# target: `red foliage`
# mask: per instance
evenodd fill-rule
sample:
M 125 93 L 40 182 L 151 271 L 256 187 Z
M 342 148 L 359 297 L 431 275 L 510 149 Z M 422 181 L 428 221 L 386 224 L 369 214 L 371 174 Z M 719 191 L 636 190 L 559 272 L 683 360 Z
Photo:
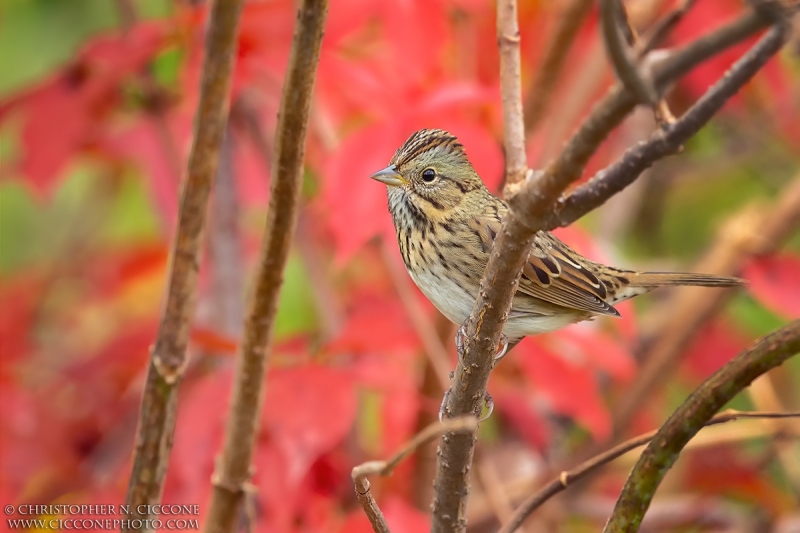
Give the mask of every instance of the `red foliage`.
M 748 280 L 750 292 L 759 302 L 772 311 L 788 318 L 797 318 L 800 314 L 800 255 L 793 255 L 786 254 L 777 256 L 764 257 L 752 262 L 745 270 L 744 275 Z
M 389 456 L 437 411 L 420 337 L 397 295 L 383 260 L 368 243 L 378 238 L 395 242 L 383 187 L 366 178 L 383 167 L 410 133 L 425 126 L 448 129 L 459 137 L 476 169 L 492 190 L 498 190 L 503 168 L 494 4 L 486 0 L 338 0 L 331 7 L 315 89 L 307 149 L 308 175 L 298 254 L 308 273 L 317 315 L 330 314 L 329 328 L 308 326 L 297 334 L 280 335 L 273 351 L 253 461 L 257 530 L 366 532 L 372 529 L 353 497 L 349 470 L 360 461 Z M 25 91 L 0 103 L 0 122 L 19 128 L 19 151 L 2 170 L 47 202 L 74 162 L 92 156 L 104 178 L 117 185 L 123 175 L 137 175 L 163 225 L 151 242 L 117 242 L 65 226 L 47 230 L 79 233 L 75 252 L 48 251 L 52 255 L 3 276 L 0 292 L 0 450 L 0 500 L 13 503 L 120 502 L 124 495 L 139 397 L 159 317 L 164 277 L 197 100 L 207 10 L 207 6 L 180 8 L 168 19 L 136 23 L 124 36 L 119 32 L 92 38 L 69 63 Z M 622 320 L 588 323 L 524 342 L 500 367 L 489 384 L 499 415 L 498 437 L 520 436 L 539 460 L 563 434 L 551 423 L 554 414 L 573 419 L 597 441 L 611 436 L 609 399 L 634 379 L 637 369 L 632 352 L 639 335 L 635 307 L 622 303 Z M 233 356 L 240 339 L 209 319 L 190 330 L 192 361 L 181 389 L 177 427 L 164 501 L 199 504 L 205 514 L 215 459 L 220 450 L 231 389 Z M 294 1 L 248 2 L 242 15 L 232 100 L 254 110 L 268 146 L 274 127 L 295 17 Z M 611 70 L 601 65 L 596 12 L 581 29 L 552 102 L 553 110 L 529 141 L 531 162 L 549 157 L 612 81 Z M 241 210 L 243 256 L 251 265 L 269 192 L 269 158 L 236 116 L 230 124 L 231 169 Z M 798 140 L 797 73 L 773 61 L 730 109 L 738 118 L 758 116 L 774 136 L 793 146 Z M 787 254 L 755 260 L 745 270 L 753 297 L 777 315 L 800 316 L 800 258 Z M 416 486 L 414 464 L 404 463 L 387 483 L 373 485 L 392 532 L 428 530 L 428 513 L 414 508 L 408 499 Z M 732 323 L 718 322 L 704 329 L 687 352 L 686 367 L 695 379 L 706 377 L 748 343 Z M 524 88 L 528 88 L 556 20 L 547 2 L 520 2 Z M 685 484 L 713 493 L 724 492 L 715 478 L 756 500 L 769 480 L 747 463 L 725 472 L 703 455 Z M 672 38 L 681 44 L 738 15 L 739 1 L 697 2 Z M 692 102 L 741 54 L 744 44 L 714 58 L 680 83 L 679 94 Z M 174 85 L 163 86 L 146 73 L 154 60 L 176 50 L 181 58 Z M 599 261 L 607 260 L 590 234 L 574 226 L 556 233 L 583 254 Z M 201 266 L 201 301 L 205 308 L 217 307 L 207 272 L 219 267 L 209 259 Z M 622 145 L 612 137 L 593 159 L 586 176 L 614 157 Z M 436 311 L 423 300 L 424 319 L 438 325 Z M 440 334 L 451 349 L 450 332 Z

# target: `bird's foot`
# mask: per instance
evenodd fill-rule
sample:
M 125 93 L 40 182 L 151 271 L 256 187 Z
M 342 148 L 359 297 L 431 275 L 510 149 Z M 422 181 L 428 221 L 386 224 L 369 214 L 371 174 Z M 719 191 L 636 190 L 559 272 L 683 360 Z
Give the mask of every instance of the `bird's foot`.
M 492 415 L 494 408 L 494 401 L 491 395 L 486 391 L 483 398 L 484 404 L 487 410 L 487 413 L 479 419 L 479 423 L 485 421 Z M 450 394 L 450 390 L 448 389 L 443 396 L 442 402 L 439 409 L 438 418 L 440 422 L 443 422 L 445 414 L 447 410 L 447 404 Z
M 455 342 L 457 349 L 458 362 L 463 368 L 467 368 L 462 356 L 465 344 L 466 333 L 465 332 L 463 324 L 457 331 L 455 337 Z M 504 358 L 508 351 L 509 345 L 509 340 L 505 334 L 501 333 L 500 342 L 499 342 L 497 351 L 492 361 L 492 369 Z
M 498 346 L 498 350 L 496 354 L 493 359 L 493 367 L 495 366 L 504 358 L 508 351 L 509 346 L 509 342 L 507 336 L 501 333 L 500 342 Z
M 479 419 L 479 423 L 484 421 L 488 419 L 492 415 L 494 408 L 494 401 L 491 395 L 486 390 L 484 393 L 484 403 L 487 411 L 485 415 Z
M 444 415 L 447 409 L 447 402 L 449 398 L 450 394 L 450 390 L 449 389 L 445 391 L 439 410 L 438 417 L 438 420 L 443 423 Z

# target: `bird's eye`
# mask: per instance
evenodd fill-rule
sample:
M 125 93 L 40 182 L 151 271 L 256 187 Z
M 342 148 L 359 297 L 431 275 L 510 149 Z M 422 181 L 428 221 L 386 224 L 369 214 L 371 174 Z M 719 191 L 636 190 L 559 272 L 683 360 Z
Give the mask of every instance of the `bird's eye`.
M 429 183 L 433 182 L 436 178 L 436 174 L 435 170 L 431 168 L 428 168 L 423 171 L 421 176 L 422 176 L 423 181 Z

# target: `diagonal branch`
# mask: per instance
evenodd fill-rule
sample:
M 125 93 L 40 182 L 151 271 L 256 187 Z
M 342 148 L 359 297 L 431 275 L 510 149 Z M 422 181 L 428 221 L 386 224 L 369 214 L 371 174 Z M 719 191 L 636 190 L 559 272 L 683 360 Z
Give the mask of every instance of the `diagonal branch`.
M 796 320 L 759 340 L 749 348 L 738 355 L 696 389 L 659 430 L 641 456 L 631 473 L 620 495 L 614 510 L 604 530 L 605 533 L 636 531 L 662 478 L 677 459 L 682 449 L 719 409 L 750 384 L 755 378 L 780 365 L 791 356 L 800 351 L 800 320 Z
M 562 472 L 525 501 L 515 512 L 511 520 L 500 529 L 498 533 L 512 533 L 521 527 L 526 518 L 547 501 L 555 495 L 565 490 L 577 481 L 596 471 L 603 466 L 633 450 L 650 442 L 655 436 L 658 430 L 654 430 L 627 440 L 583 462 L 571 470 Z M 741 419 L 769 419 L 796 418 L 800 417 L 800 412 L 747 412 L 730 410 L 714 416 L 702 426 L 707 427 L 722 424 Z
M 186 354 L 191 319 L 195 309 L 198 267 L 208 199 L 216 173 L 220 147 L 226 126 L 227 104 L 236 43 L 235 37 L 243 0 L 216 0 L 212 4 L 203 61 L 200 95 L 195 121 L 194 137 L 179 209 L 178 224 L 172 248 L 166 299 L 148 370 L 140 413 L 133 462 L 126 503 L 134 512 L 129 514 L 127 523 L 147 524 L 148 513 L 139 513 L 139 509 L 147 509 L 160 502 L 175 423 L 178 387 L 187 363 Z
M 212 533 L 232 531 L 251 471 L 251 461 L 265 389 L 265 376 L 279 293 L 299 210 L 308 116 L 327 11 L 327 0 L 304 0 L 298 8 L 297 18 L 283 90 L 274 147 L 271 190 L 265 232 L 262 240 L 253 297 L 245 319 L 244 330 L 237 361 L 234 386 L 222 453 L 212 480 L 214 486 L 205 532 Z
M 623 11 L 621 0 L 601 0 L 601 25 L 603 33 L 603 39 L 615 73 L 626 88 L 635 95 L 640 103 L 655 103 L 658 97 L 652 83 L 644 79 L 636 64 L 632 47 L 623 37 L 620 27 L 620 22 L 623 18 L 627 19 Z M 636 40 L 635 35 L 629 30 L 632 40 Z

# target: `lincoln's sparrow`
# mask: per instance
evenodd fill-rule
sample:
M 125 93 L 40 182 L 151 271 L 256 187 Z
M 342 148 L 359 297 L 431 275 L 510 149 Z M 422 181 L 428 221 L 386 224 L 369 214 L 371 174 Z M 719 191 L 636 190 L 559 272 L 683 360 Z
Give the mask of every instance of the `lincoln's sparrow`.
M 506 204 L 488 191 L 466 156 L 463 147 L 454 136 L 443 130 L 425 130 L 417 131 L 397 150 L 388 167 L 370 176 L 388 186 L 388 205 L 396 230 L 401 253 L 410 276 L 425 295 L 448 319 L 457 324 L 464 322 L 471 312 L 494 239 L 508 208 Z M 614 304 L 662 286 L 687 285 L 726 287 L 742 284 L 740 279 L 688 273 L 637 272 L 605 266 L 586 259 L 548 232 L 540 231 L 536 236 L 520 280 L 504 332 L 511 347 L 525 336 L 552 331 L 597 315 L 619 316 Z

